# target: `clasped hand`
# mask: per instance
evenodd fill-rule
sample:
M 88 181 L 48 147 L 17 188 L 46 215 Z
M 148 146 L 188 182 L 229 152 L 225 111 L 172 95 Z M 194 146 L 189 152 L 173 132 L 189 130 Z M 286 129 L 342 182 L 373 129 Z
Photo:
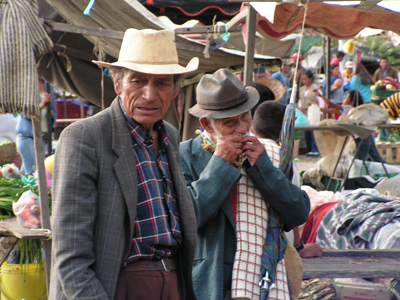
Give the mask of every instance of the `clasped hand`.
M 265 148 L 256 137 L 252 136 L 247 136 L 243 137 L 237 134 L 233 134 L 224 136 L 218 139 L 214 155 L 216 155 L 220 157 L 226 161 L 232 164 L 236 161 L 238 161 L 239 156 L 247 157 L 248 160 L 251 166 L 255 164 L 261 155 L 265 152 Z

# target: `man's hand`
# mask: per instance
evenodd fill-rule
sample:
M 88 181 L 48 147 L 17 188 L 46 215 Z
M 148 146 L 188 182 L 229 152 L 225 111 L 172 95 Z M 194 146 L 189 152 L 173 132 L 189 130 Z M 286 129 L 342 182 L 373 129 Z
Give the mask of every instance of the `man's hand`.
M 253 166 L 257 161 L 261 155 L 265 152 L 265 148 L 264 146 L 256 137 L 252 136 L 248 136 L 243 139 L 243 145 L 242 149 L 243 151 L 243 156 L 247 158 L 251 166 Z
M 233 163 L 238 160 L 238 158 L 242 153 L 242 143 L 243 145 L 242 139 L 243 138 L 238 135 L 234 134 L 230 135 L 227 135 L 222 137 L 218 139 L 216 147 L 214 154 L 215 155 L 220 157 L 226 161 L 231 164 L 235 164 Z
M 46 104 L 52 101 L 52 98 L 50 94 L 49 93 L 45 93 L 44 95 L 43 93 L 43 97 L 42 95 L 41 101 L 39 105 L 40 109 L 44 109 L 42 108 L 46 107 Z

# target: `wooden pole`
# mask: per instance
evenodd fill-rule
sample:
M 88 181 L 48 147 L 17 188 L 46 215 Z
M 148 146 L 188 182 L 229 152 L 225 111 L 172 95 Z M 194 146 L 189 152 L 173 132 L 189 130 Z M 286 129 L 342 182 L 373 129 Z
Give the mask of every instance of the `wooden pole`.
M 325 65 L 326 83 L 326 98 L 329 99 L 330 99 L 330 84 L 331 86 L 330 77 L 330 62 L 331 58 L 330 53 L 331 46 L 330 48 L 331 39 L 332 38 L 328 37 L 326 39 L 326 58 Z
M 46 138 L 47 146 L 47 156 L 51 155 L 52 151 L 52 130 L 53 126 L 51 112 L 51 102 L 50 102 L 46 104 L 46 109 L 47 129 L 47 140 Z M 46 93 L 49 93 L 53 98 L 53 94 L 52 94 L 50 85 L 48 82 L 44 82 L 45 90 L 46 88 Z
M 44 150 L 42 138 L 42 133 L 41 129 L 40 122 L 41 121 L 37 122 L 32 119 L 32 123 L 34 136 L 34 143 L 36 164 L 38 173 L 39 189 L 39 198 L 41 215 L 41 219 L 42 229 L 50 229 L 50 223 L 49 202 L 47 192 L 47 188 L 45 171 L 44 162 Z M 47 291 L 49 291 L 50 283 L 51 257 L 51 239 L 43 240 L 43 246 L 45 257 L 46 273 L 47 287 Z
M 254 8 L 248 3 L 248 13 L 246 21 L 247 31 L 245 51 L 244 74 L 244 85 L 248 86 L 252 86 L 253 82 L 254 55 L 255 49 L 255 41 L 256 25 L 257 19 L 256 21 L 257 14 Z

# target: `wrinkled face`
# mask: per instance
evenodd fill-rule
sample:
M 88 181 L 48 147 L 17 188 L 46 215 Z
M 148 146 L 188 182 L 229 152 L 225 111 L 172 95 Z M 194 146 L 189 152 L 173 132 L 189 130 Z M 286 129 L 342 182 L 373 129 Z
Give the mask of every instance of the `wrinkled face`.
M 121 97 L 123 107 L 128 116 L 140 124 L 148 131 L 152 129 L 154 123 L 162 119 L 170 105 L 171 101 L 177 94 L 177 89 L 175 88 L 173 75 L 158 75 L 141 73 L 130 70 L 125 70 L 125 73 L 122 79 L 114 78 L 114 85 L 116 93 Z
M 331 70 L 331 74 L 335 77 L 340 77 L 340 71 L 338 66 L 332 69 Z
M 202 123 L 203 127 L 210 135 L 212 141 L 216 143 L 219 138 L 228 135 L 235 134 L 244 135 L 248 135 L 250 131 L 250 128 L 252 124 L 252 119 L 250 111 L 241 115 L 233 117 L 222 119 L 213 119 L 211 123 L 207 121 L 206 125 Z
M 311 85 L 313 81 L 311 77 L 310 79 L 306 74 L 303 74 L 301 77 L 301 78 L 303 85 L 308 86 L 310 86 Z
M 387 59 L 382 59 L 380 62 L 380 67 L 384 70 L 386 70 L 389 64 Z

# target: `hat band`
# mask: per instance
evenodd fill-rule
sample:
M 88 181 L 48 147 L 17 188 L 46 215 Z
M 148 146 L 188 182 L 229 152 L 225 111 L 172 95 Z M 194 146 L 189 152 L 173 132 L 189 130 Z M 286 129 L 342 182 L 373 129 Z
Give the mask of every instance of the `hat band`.
M 206 102 L 202 103 L 198 102 L 197 105 L 198 103 L 199 108 L 206 110 L 221 110 L 234 108 L 241 105 L 242 104 L 248 100 L 248 94 L 246 90 L 242 93 L 242 94 L 235 98 L 215 103 Z
M 155 62 L 143 61 L 133 61 L 121 60 L 116 61 L 119 63 L 128 63 L 137 64 L 154 65 L 161 65 L 159 64 L 165 65 L 174 64 L 178 64 L 178 61 L 175 60 L 171 61 L 166 61 L 158 62 L 160 61 Z

